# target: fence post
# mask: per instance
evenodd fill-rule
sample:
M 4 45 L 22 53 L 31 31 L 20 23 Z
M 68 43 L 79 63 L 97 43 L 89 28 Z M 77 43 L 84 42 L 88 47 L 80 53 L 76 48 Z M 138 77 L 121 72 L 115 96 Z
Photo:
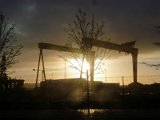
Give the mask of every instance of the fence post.
M 122 75 L 122 85 L 123 95 L 124 97 L 124 77 Z

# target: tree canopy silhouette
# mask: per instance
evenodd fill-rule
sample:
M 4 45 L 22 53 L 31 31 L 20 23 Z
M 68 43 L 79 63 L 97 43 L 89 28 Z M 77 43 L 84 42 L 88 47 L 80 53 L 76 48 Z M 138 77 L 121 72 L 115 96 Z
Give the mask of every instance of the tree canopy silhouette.
M 89 64 L 90 59 L 90 55 L 93 50 L 95 53 L 95 61 L 98 61 L 96 62 L 95 63 L 95 70 L 100 70 L 103 63 L 102 61 L 105 55 L 106 51 L 105 49 L 96 47 L 93 47 L 92 43 L 94 39 L 102 39 L 103 34 L 104 23 L 102 22 L 97 22 L 95 19 L 94 14 L 91 18 L 87 16 L 87 13 L 79 9 L 78 13 L 76 14 L 75 15 L 75 20 L 65 28 L 65 31 L 68 37 L 68 41 L 66 42 L 66 46 L 69 47 L 75 47 L 80 49 L 82 53 L 81 57 L 79 54 L 74 53 L 71 55 L 71 59 L 73 59 L 76 61 L 79 66 L 78 67 L 73 64 L 70 60 L 70 59 L 66 60 L 72 65 L 70 66 L 76 69 L 81 73 L 80 76 L 81 77 L 82 77 L 83 65 L 85 59 Z M 89 42 L 87 39 L 88 37 L 90 40 Z
M 15 24 L 9 24 L 6 16 L 1 13 L 0 14 L 0 59 L 1 57 L 0 62 L 0 77 L 6 76 L 6 70 L 11 67 L 11 66 L 17 62 L 18 62 L 16 58 L 18 56 L 21 54 L 22 45 L 19 45 L 16 36 L 15 28 Z

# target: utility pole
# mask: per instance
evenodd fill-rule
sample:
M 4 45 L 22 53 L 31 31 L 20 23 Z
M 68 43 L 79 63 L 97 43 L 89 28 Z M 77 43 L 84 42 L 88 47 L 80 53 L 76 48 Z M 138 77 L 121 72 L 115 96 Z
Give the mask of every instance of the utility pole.
M 89 92 L 90 92 L 89 89 L 89 82 L 88 69 L 86 71 L 86 76 L 87 80 L 86 78 L 87 82 L 87 87 L 86 85 L 87 89 L 87 104 L 88 110 L 87 108 L 88 116 L 89 118 L 90 116 L 90 105 Z

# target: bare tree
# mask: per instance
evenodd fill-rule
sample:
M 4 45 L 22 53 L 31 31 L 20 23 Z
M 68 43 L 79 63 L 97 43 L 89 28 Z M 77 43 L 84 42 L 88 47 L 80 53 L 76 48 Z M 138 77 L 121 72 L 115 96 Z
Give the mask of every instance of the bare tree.
M 98 23 L 95 20 L 94 14 L 90 19 L 87 15 L 86 12 L 79 10 L 77 14 L 75 14 L 75 19 L 72 24 L 68 24 L 68 25 L 65 30 L 66 33 L 68 37 L 68 40 L 66 44 L 67 47 L 75 47 L 80 49 L 82 54 L 81 55 L 78 53 L 72 53 L 71 55 L 71 59 L 74 59 L 77 63 L 80 66 L 75 66 L 70 59 L 67 59 L 67 60 L 71 65 L 71 66 L 80 72 L 80 78 L 82 77 L 83 67 L 84 62 L 85 60 L 89 63 L 91 55 L 90 57 L 90 55 L 92 51 L 95 51 L 95 68 L 93 69 L 98 70 L 100 70 L 103 64 L 103 62 L 102 62 L 106 52 L 105 49 L 93 47 L 92 43 L 94 39 L 102 39 L 103 34 L 103 29 L 104 25 L 103 22 Z M 89 37 L 90 41 L 88 41 L 87 37 L 88 39 Z
M 1 72 L 0 77 L 2 77 L 5 73 L 6 75 L 6 70 L 11 67 L 11 66 L 17 62 L 16 57 L 20 55 L 20 52 L 22 48 L 22 46 L 18 44 L 18 42 L 16 38 L 15 27 L 15 25 L 13 24 L 9 24 L 7 19 L 6 16 L 1 13 L 0 14 L 0 58 L 3 58 L 0 61 L 0 74 Z
M 148 67 L 153 67 L 157 69 L 155 70 L 159 70 L 160 66 L 160 64 L 153 64 L 145 62 L 141 62 L 141 64 L 143 64 L 147 66 Z M 152 44 L 157 46 L 160 47 L 160 42 L 153 42 Z M 157 32 L 160 33 L 160 26 L 156 26 L 154 27 L 158 29 Z

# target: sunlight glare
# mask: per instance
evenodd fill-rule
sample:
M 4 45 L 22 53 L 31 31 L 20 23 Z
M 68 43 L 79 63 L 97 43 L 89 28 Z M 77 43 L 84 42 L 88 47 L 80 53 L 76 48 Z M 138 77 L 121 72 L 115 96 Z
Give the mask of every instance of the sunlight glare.
M 88 62 L 85 60 L 83 66 L 83 71 L 86 72 L 88 70 L 90 70 L 90 66 Z
M 79 63 L 79 62 L 73 59 L 70 60 L 70 61 L 74 66 L 75 67 L 79 69 L 80 71 L 81 69 L 82 62 Z M 85 60 L 84 59 L 83 68 L 83 72 L 87 72 L 85 71 L 90 69 L 90 67 L 89 63 Z M 71 64 L 71 66 L 72 66 L 72 65 Z

